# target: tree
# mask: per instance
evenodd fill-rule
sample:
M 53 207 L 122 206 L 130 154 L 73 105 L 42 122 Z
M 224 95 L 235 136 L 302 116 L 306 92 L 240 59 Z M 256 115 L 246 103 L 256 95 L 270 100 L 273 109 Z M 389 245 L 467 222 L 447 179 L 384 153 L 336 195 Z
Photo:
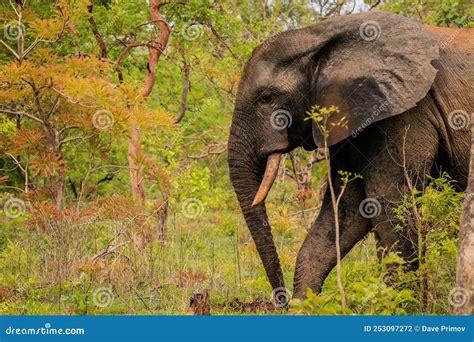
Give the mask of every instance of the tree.
M 455 304 L 455 313 L 466 315 L 474 315 L 474 227 L 473 223 L 474 219 L 473 211 L 474 181 L 474 115 L 471 115 L 471 139 L 470 160 L 468 185 L 464 199 L 464 205 L 459 235 L 459 241 L 457 267 L 456 280 L 456 287 L 451 294 L 454 298 L 452 299 Z
M 167 22 L 163 19 L 160 11 L 163 4 L 158 0 L 151 0 L 149 3 L 149 12 L 151 20 L 141 23 L 134 28 L 132 33 L 123 43 L 125 46 L 113 63 L 118 68 L 119 76 L 119 80 L 123 83 L 123 75 L 120 70 L 123 59 L 127 56 L 132 49 L 140 47 L 145 47 L 148 51 L 148 59 L 146 67 L 146 76 L 140 94 L 141 97 L 146 98 L 151 94 L 155 84 L 158 62 L 160 58 L 167 46 L 171 30 Z M 143 205 L 145 204 L 146 195 L 145 186 L 145 177 L 143 171 L 144 158 L 142 154 L 141 144 L 142 136 L 141 127 L 137 122 L 137 118 L 131 113 L 129 120 L 128 159 L 130 171 L 130 178 L 132 193 L 137 200 Z M 92 1 L 88 6 L 88 11 L 91 15 L 88 19 L 100 50 L 100 57 L 104 60 L 107 56 L 107 46 L 103 37 L 100 33 L 96 22 L 92 14 L 93 6 Z M 138 31 L 144 28 L 151 36 L 148 41 L 138 41 L 137 38 Z
M 158 63 L 160 57 L 166 48 L 171 30 L 166 21 L 161 17 L 160 9 L 162 5 L 160 0 L 150 0 L 150 12 L 151 22 L 140 25 L 152 24 L 159 29 L 159 34 L 154 32 L 154 36 L 150 41 L 145 44 L 148 49 L 148 59 L 146 76 L 143 87 L 141 91 L 141 96 L 145 98 L 151 94 L 156 80 L 156 70 Z M 141 131 L 140 126 L 132 122 L 128 147 L 128 157 L 130 169 L 130 177 L 133 193 L 140 201 L 143 205 L 146 197 L 145 190 L 144 177 L 140 166 L 141 150 Z M 130 118 L 134 120 L 132 115 Z
M 472 27 L 474 23 L 468 19 L 474 14 L 470 0 L 441 0 L 437 1 L 425 0 L 407 0 L 403 1 L 395 0 L 386 0 L 379 4 L 379 9 L 396 13 L 419 21 L 424 24 L 439 26 L 456 27 Z M 372 2 L 366 0 L 366 2 Z
M 5 31 L 9 33 L 0 43 L 8 53 L 7 62 L 0 70 L 0 113 L 16 123 L 14 130 L 9 136 L 5 156 L 13 161 L 17 169 L 21 171 L 25 191 L 32 190 L 37 194 L 52 199 L 56 213 L 60 213 L 63 207 L 66 188 L 66 177 L 84 164 L 96 159 L 103 159 L 110 147 L 112 136 L 119 137 L 119 132 L 130 124 L 139 125 L 146 118 L 154 126 L 171 122 L 161 110 L 150 110 L 145 99 L 153 87 L 157 57 L 163 48 L 160 42 L 149 43 L 150 67 L 144 86 L 140 87 L 132 82 L 115 84 L 112 80 L 116 65 L 101 58 L 80 53 L 74 56 L 61 50 L 61 43 L 65 40 L 67 23 L 71 23 L 70 10 L 65 4 L 59 7 L 59 2 L 50 3 L 50 18 L 44 19 L 34 7 L 26 9 L 22 3 L 11 8 L 16 19 L 8 22 Z M 75 196 L 80 200 L 85 190 L 85 182 L 89 180 L 90 173 L 100 171 L 100 167 L 90 165 L 81 182 L 78 191 L 73 183 Z M 153 11 L 158 9 L 157 2 L 152 1 Z M 153 20 L 160 21 L 159 17 Z

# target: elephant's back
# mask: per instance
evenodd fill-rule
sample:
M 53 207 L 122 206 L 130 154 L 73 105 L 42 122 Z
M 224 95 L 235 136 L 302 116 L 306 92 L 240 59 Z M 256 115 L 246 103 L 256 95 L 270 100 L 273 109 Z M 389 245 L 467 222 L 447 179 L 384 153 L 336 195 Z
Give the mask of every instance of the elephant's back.
M 431 32 L 434 36 L 438 38 L 440 43 L 440 49 L 445 50 L 457 50 L 464 53 L 471 54 L 471 58 L 474 51 L 474 28 L 448 28 L 429 26 L 424 26 L 427 30 Z
M 462 110 L 469 113 L 473 111 L 474 99 L 474 29 L 462 28 L 455 29 L 451 28 L 428 27 L 433 34 L 438 37 L 440 53 L 439 60 L 432 62 L 438 70 L 438 73 L 432 88 L 440 102 L 441 111 L 446 115 L 455 110 Z

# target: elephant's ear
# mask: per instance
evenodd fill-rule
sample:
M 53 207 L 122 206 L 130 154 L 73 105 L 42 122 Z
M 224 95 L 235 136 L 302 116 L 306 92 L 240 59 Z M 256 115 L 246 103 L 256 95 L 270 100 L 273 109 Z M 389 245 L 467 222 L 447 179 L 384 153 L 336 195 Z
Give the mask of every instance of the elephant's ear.
M 312 78 L 315 89 L 313 103 L 323 107 L 338 106 L 341 112 L 330 117 L 326 126 L 330 130 L 328 145 L 332 145 L 351 135 L 355 135 L 369 124 L 401 113 L 415 106 L 428 93 L 437 73 L 431 62 L 439 57 L 438 41 L 420 25 L 410 19 L 380 11 L 371 12 L 330 19 L 301 30 L 297 35 L 296 48 L 285 57 L 312 56 L 316 66 Z M 315 124 L 312 129 L 316 144 L 322 147 L 323 139 L 320 128 Z M 338 124 L 343 116 L 348 123 L 345 127 Z

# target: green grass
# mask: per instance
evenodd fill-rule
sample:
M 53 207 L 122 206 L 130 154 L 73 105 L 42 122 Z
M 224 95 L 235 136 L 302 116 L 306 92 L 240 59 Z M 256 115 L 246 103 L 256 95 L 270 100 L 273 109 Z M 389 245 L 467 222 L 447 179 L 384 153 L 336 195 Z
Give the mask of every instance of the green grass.
M 170 209 L 166 238 L 163 242 L 156 239 L 156 226 L 144 220 L 124 225 L 124 218 L 103 218 L 78 226 L 79 219 L 60 226 L 50 225 L 45 227 L 31 222 L 31 218 L 10 219 L 4 216 L 0 216 L 0 314 L 86 314 L 90 315 L 129 314 L 176 315 L 189 314 L 189 300 L 193 293 L 211 290 L 212 314 L 284 314 L 288 312 L 269 310 L 271 291 L 252 240 L 236 203 L 230 204 L 223 199 L 220 208 L 204 203 L 202 213 L 194 218 L 187 218 L 180 209 L 180 203 L 175 202 Z M 439 237 L 434 233 L 429 245 L 426 267 L 429 281 L 429 305 L 425 308 L 420 307 L 419 273 L 404 270 L 401 259 L 391 254 L 381 263 L 376 256 L 376 245 L 371 234 L 356 246 L 343 261 L 343 278 L 348 296 L 349 314 L 449 314 L 448 295 L 453 286 L 455 274 L 456 235 Z M 268 201 L 268 209 L 276 244 L 279 252 L 287 287 L 292 289 L 294 266 L 298 250 L 317 211 L 308 212 L 304 218 L 296 212 L 302 209 L 301 204 L 282 201 L 293 189 L 287 184 L 272 193 Z M 325 283 L 322 294 L 294 304 L 289 313 L 304 314 L 341 314 L 335 276 L 333 271 Z M 125 244 L 93 263 L 92 258 L 105 249 L 114 236 L 113 245 Z M 99 296 L 101 289 L 105 295 Z

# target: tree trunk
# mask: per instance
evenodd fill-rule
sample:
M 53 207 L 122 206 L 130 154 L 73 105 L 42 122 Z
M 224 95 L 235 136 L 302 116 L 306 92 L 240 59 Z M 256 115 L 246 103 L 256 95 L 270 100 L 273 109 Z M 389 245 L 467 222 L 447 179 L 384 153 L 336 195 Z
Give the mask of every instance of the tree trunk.
M 471 138 L 470 161 L 468 184 L 465 197 L 459 236 L 459 241 L 456 282 L 456 287 L 450 294 L 450 302 L 454 307 L 454 313 L 460 315 L 474 315 L 474 235 L 473 220 L 474 172 L 474 115 L 471 115 Z
M 147 69 L 147 73 L 141 93 L 144 98 L 148 97 L 151 93 L 156 79 L 156 68 L 160 57 L 167 45 L 170 33 L 170 29 L 168 25 L 162 18 L 160 12 L 161 0 L 150 0 L 150 15 L 153 22 L 160 30 L 160 35 L 153 40 L 148 47 L 149 55 Z M 128 143 L 128 158 L 130 170 L 130 179 L 132 187 L 132 191 L 135 198 L 144 204 L 146 197 L 144 183 L 144 178 L 139 157 L 141 154 L 141 130 L 139 125 L 135 124 L 131 128 L 130 137 Z
M 190 299 L 190 308 L 193 314 L 199 316 L 209 316 L 211 307 L 210 302 L 210 292 L 207 288 L 203 293 L 194 293 Z
M 131 128 L 130 137 L 128 143 L 128 159 L 130 171 L 130 180 L 132 188 L 132 192 L 135 198 L 143 205 L 145 202 L 145 191 L 143 174 L 140 163 L 141 147 L 141 131 L 139 126 L 134 126 Z
M 166 230 L 168 214 L 169 204 L 169 194 L 166 189 L 163 196 L 163 203 L 158 213 L 158 236 L 159 240 L 165 240 L 166 234 Z

